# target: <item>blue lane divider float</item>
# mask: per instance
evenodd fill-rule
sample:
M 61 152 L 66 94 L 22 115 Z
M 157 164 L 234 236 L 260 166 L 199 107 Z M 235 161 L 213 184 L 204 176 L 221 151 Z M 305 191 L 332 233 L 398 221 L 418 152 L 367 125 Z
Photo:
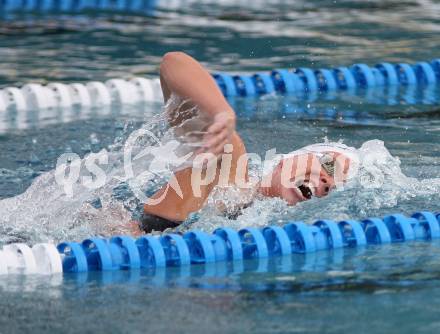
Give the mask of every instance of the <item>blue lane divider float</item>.
M 262 72 L 251 74 L 232 75 L 225 73 L 216 73 L 212 75 L 226 97 L 243 96 L 255 96 L 274 93 L 286 94 L 301 93 L 307 93 L 312 94 L 319 91 L 352 90 L 359 88 L 365 89 L 384 86 L 411 85 L 434 85 L 440 83 L 440 58 L 429 62 L 419 62 L 413 65 L 404 63 L 394 64 L 383 62 L 371 67 L 363 63 L 355 64 L 350 67 L 338 67 L 331 69 L 320 69 L 314 70 L 303 67 L 291 70 L 285 69 L 276 69 L 269 74 Z
M 0 15 L 16 12 L 20 13 L 23 12 L 55 12 L 75 12 L 87 10 L 105 10 L 140 13 L 148 15 L 153 15 L 157 4 L 157 0 L 0 0 Z
M 81 243 L 67 242 L 59 244 L 57 248 L 62 258 L 64 272 L 108 271 L 177 266 L 186 266 L 192 264 L 204 264 L 227 261 L 239 261 L 245 259 L 256 259 L 293 254 L 301 254 L 346 247 L 360 247 L 373 244 L 399 243 L 416 240 L 430 240 L 440 238 L 440 214 L 423 211 L 414 213 L 411 217 L 400 214 L 388 215 L 382 218 L 373 217 L 361 221 L 347 220 L 337 222 L 329 220 L 319 220 L 310 225 L 302 222 L 289 222 L 283 226 L 269 226 L 261 229 L 250 227 L 236 231 L 230 228 L 218 228 L 211 234 L 200 231 L 189 231 L 182 235 L 173 233 L 156 236 L 142 236 L 136 240 L 128 236 L 117 236 L 108 240 L 100 238 L 88 238 Z

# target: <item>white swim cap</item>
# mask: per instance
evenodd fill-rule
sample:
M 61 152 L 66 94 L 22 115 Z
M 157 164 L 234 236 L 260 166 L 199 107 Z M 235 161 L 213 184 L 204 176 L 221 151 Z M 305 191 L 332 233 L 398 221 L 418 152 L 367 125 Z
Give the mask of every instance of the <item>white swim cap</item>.
M 356 176 L 359 168 L 360 162 L 359 156 L 357 151 L 354 147 L 350 147 L 344 144 L 335 142 L 328 142 L 324 143 L 319 143 L 306 146 L 298 150 L 293 151 L 283 156 L 283 159 L 290 157 L 308 153 L 314 153 L 321 154 L 327 152 L 333 152 L 342 154 L 350 160 L 349 167 L 347 174 L 347 180 L 348 180 Z

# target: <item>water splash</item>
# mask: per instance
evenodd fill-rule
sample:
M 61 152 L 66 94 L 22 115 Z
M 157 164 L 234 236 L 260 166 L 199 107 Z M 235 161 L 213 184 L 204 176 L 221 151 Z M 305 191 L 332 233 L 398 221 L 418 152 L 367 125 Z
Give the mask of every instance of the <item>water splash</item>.
M 124 179 L 124 145 L 129 135 L 136 129 L 132 123 L 128 122 L 121 133 L 108 148 L 97 153 L 107 155 L 109 163 L 99 166 L 106 175 L 106 183 L 97 188 L 91 189 L 84 184 L 83 177 L 94 177 L 85 167 L 86 160 L 91 156 L 87 155 L 78 160 L 81 167 L 78 177 L 72 185 L 72 197 L 66 193 L 64 187 L 57 182 L 56 168 L 35 178 L 31 186 L 23 193 L 17 196 L 0 201 L 0 243 L 23 242 L 31 244 L 38 242 L 69 240 L 80 240 L 93 235 L 107 236 L 117 234 L 127 234 L 131 231 L 126 224 L 132 219 L 133 212 L 138 204 L 133 194 L 125 188 L 128 180 Z M 162 137 L 167 133 L 163 117 L 159 115 L 151 118 L 142 127 Z M 153 145 L 147 138 L 139 138 L 131 147 L 134 156 L 147 145 Z M 133 172 L 138 173 L 148 167 L 149 157 L 133 162 Z M 8 178 L 13 179 L 14 171 L 2 169 L 2 174 L 13 174 Z M 90 137 L 91 145 L 95 145 L 98 139 L 95 134 Z M 139 186 L 151 186 L 150 182 Z M 159 183 L 160 179 L 153 182 Z M 139 182 L 143 180 L 133 180 Z

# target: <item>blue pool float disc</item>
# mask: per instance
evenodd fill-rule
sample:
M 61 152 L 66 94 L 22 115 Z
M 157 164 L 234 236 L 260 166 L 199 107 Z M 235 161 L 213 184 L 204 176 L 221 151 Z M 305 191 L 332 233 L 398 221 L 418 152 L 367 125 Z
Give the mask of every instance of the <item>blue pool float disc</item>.
M 377 68 L 373 67 L 375 68 L 371 68 L 371 70 L 373 74 L 376 86 L 384 86 L 386 83 L 386 79 L 382 72 Z
M 227 74 L 218 73 L 213 75 L 214 78 L 221 89 L 223 93 L 226 97 L 233 97 L 238 95 L 234 80 L 233 80 L 232 76 L 231 76 Z
M 87 272 L 88 270 L 87 259 L 83 249 L 80 244 L 73 242 L 63 242 L 57 246 L 58 252 L 63 255 L 63 272 Z
M 275 87 L 276 91 L 283 93 L 291 94 L 297 92 L 304 92 L 304 84 L 302 80 L 296 74 L 284 69 L 277 69 L 272 72 L 272 77 Z
M 123 11 L 128 9 L 130 0 L 113 0 L 111 1 L 116 3 L 111 8 L 117 9 L 115 10 Z
M 226 244 L 228 256 L 228 260 L 243 260 L 243 251 L 240 237 L 238 234 L 238 232 L 230 228 L 219 228 L 214 231 L 214 234 L 218 236 L 224 240 Z
M 13 11 L 21 9 L 24 7 L 24 0 L 4 0 L 0 1 L 0 14 L 2 10 L 6 12 L 11 11 Z
M 303 253 L 314 252 L 316 249 L 314 238 L 310 226 L 302 222 L 293 222 L 286 224 L 283 228 L 286 232 L 289 238 L 291 244 L 292 252 L 295 253 Z
M 272 80 L 272 77 L 268 74 L 263 72 L 259 72 L 259 73 L 254 74 L 252 78 L 255 86 L 257 94 L 261 95 L 268 94 L 275 92 L 275 88 L 274 83 Z
M 131 0 L 130 2 L 129 0 L 128 9 L 131 11 L 140 11 L 145 10 L 145 1 L 143 0 Z
M 371 218 L 361 221 L 361 224 L 364 230 L 368 244 L 382 244 L 391 242 L 391 238 L 390 233 L 386 225 L 381 219 L 377 218 Z
M 351 70 L 355 79 L 357 83 L 360 87 L 374 87 L 376 84 L 374 75 L 371 69 L 368 65 L 364 64 L 356 64 L 352 65 Z
M 339 248 L 343 247 L 343 241 L 341 232 L 338 226 L 334 221 L 328 220 L 319 220 L 314 223 L 314 226 L 316 226 L 320 228 L 326 235 L 328 239 L 328 243 L 331 248 Z
M 98 8 L 105 10 L 109 10 L 113 9 L 124 10 L 127 5 L 125 1 L 126 0 L 98 0 Z
M 105 271 L 114 269 L 111 254 L 108 248 L 105 240 L 98 238 L 91 238 L 83 241 L 82 243 L 82 247 L 85 253 L 87 259 L 88 267 L 88 271 L 94 271 L 98 270 Z
M 267 245 L 264 237 L 260 230 L 251 227 L 242 229 L 238 232 L 241 241 L 243 252 L 243 259 L 260 258 L 264 258 L 269 256 Z
M 256 89 L 254 85 L 254 83 L 250 77 L 246 75 L 235 75 L 233 77 L 237 91 L 238 95 L 245 96 L 255 96 L 256 94 Z
M 287 234 L 285 230 L 278 226 L 270 226 L 263 228 L 262 232 L 267 244 L 269 255 L 287 255 L 292 253 L 291 243 Z
M 315 245 L 317 251 L 322 250 L 329 249 L 330 247 L 329 240 L 327 234 L 317 226 L 313 225 L 312 224 L 309 228 L 313 236 L 314 241 Z
M 149 15 L 153 15 L 154 14 L 157 7 L 158 1 L 160 0 L 146 0 L 145 9 L 145 13 Z
M 74 4 L 76 10 L 92 9 L 97 8 L 98 2 L 100 0 L 77 0 L 76 4 Z M 55 1 L 57 0 L 53 0 Z
M 330 70 L 326 69 L 319 69 L 315 71 L 315 75 L 318 83 L 319 89 L 323 91 L 329 91 L 337 89 L 337 83 L 333 74 Z
M 417 100 L 416 97 L 417 90 L 417 86 L 413 85 L 407 85 L 404 90 L 402 95 L 402 99 L 408 104 L 415 104 Z
M 27 1 L 23 1 L 23 7 L 22 7 L 24 11 L 33 11 L 37 10 L 39 6 L 42 7 L 47 7 L 51 5 L 48 3 L 52 2 L 51 3 L 52 8 L 46 10 L 52 10 L 57 9 L 57 3 L 55 2 L 56 1 L 44 0 L 44 2 L 40 4 L 39 1 L 40 0 L 25 0 Z
M 425 231 L 425 235 L 426 235 L 423 239 L 427 240 L 440 238 L 440 231 L 439 222 L 434 214 L 430 212 L 422 211 L 424 212 L 418 212 L 414 213 L 411 217 L 417 220 L 419 226 Z
M 436 75 L 438 80 L 440 81 L 440 59 L 436 59 L 431 62 L 431 65 Z
M 356 221 L 352 220 L 346 220 L 338 222 L 338 226 L 341 232 L 343 240 L 344 245 L 350 247 L 354 247 L 363 246 L 367 244 L 365 233 L 360 223 Z
M 57 10 L 65 12 L 66 11 L 72 11 L 75 9 L 76 5 L 76 0 L 62 0 L 57 3 L 56 8 Z
M 170 266 L 188 265 L 191 263 L 190 254 L 188 247 L 183 237 L 177 234 L 167 234 L 160 237 L 159 239 L 164 250 L 167 265 Z
M 295 69 L 295 72 L 303 82 L 304 84 L 305 90 L 309 92 L 313 92 L 318 90 L 318 83 L 315 76 L 314 71 L 308 68 L 302 67 Z
M 124 269 L 128 269 L 127 263 L 122 250 L 117 243 L 113 243 L 108 240 L 109 241 L 106 240 L 108 250 L 110 254 L 112 262 L 112 266 L 114 270 Z
M 136 245 L 138 249 L 140 257 L 140 262 L 141 268 L 164 267 L 166 266 L 166 258 L 164 250 L 158 238 L 150 236 L 143 236 L 136 240 Z
M 126 236 L 115 236 L 110 239 L 109 242 L 112 245 L 117 245 L 120 251 L 122 261 L 119 265 L 121 269 L 140 269 L 140 256 L 139 251 L 134 239 L 130 237 Z
M 211 243 L 213 247 L 215 256 L 215 260 L 216 262 L 227 261 L 228 259 L 228 252 L 227 248 L 226 243 L 221 237 L 215 234 L 211 234 L 213 235 L 209 235 Z
M 408 64 L 402 63 L 395 65 L 396 72 L 400 83 L 404 85 L 413 85 L 417 83 L 417 79 L 413 67 Z
M 384 62 L 385 63 L 380 63 L 375 66 L 382 74 L 385 78 L 386 84 L 391 85 L 397 85 L 399 82 L 398 76 L 395 68 L 392 64 Z
M 275 89 L 277 92 L 289 94 L 289 93 L 293 93 L 295 90 L 293 83 L 288 77 L 288 71 L 283 69 L 276 69 L 271 72 L 272 80 L 273 80 Z
M 55 9 L 56 5 L 56 1 L 54 0 L 42 0 L 38 1 L 26 1 L 26 6 L 29 2 L 31 6 L 36 6 L 34 5 L 38 6 L 38 10 L 44 12 L 51 11 Z M 30 8 L 29 10 L 36 8 L 34 7 L 32 9 Z
M 183 238 L 184 238 L 188 246 L 191 260 L 191 263 L 208 263 L 215 262 L 216 257 L 212 243 L 209 235 L 201 231 L 194 230 L 184 234 Z
M 425 62 L 420 62 L 416 64 L 415 63 L 414 68 L 417 79 L 420 83 L 427 84 L 435 84 L 437 80 L 436 79 L 436 75 L 433 69 L 429 63 Z
M 334 69 L 333 70 L 333 74 L 335 78 L 337 84 L 340 89 L 342 89 L 347 90 L 356 88 L 356 81 L 354 77 L 352 72 L 346 67 L 338 67 Z
M 410 220 L 409 221 L 414 232 L 414 236 L 416 240 L 431 240 L 430 226 L 429 225 L 423 216 L 417 217 L 413 215 L 412 217 L 406 219 Z
M 392 215 L 384 216 L 383 220 L 387 227 L 390 233 L 392 243 L 393 242 L 400 242 L 407 241 L 415 239 L 414 232 L 411 225 L 410 221 L 404 216 L 400 214 L 396 214 Z

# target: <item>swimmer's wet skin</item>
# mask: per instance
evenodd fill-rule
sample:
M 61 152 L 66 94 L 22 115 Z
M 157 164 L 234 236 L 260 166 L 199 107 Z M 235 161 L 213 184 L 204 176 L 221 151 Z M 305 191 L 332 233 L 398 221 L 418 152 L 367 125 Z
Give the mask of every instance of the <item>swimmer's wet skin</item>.
M 181 52 L 172 52 L 165 55 L 160 66 L 160 80 L 166 104 L 172 96 L 178 96 L 184 102 L 166 110 L 168 123 L 172 127 L 178 127 L 195 115 L 188 109 L 197 109 L 210 125 L 205 129 L 197 129 L 205 132 L 203 136 L 203 146 L 193 153 L 213 153 L 217 159 L 216 174 L 213 181 L 206 185 L 200 185 L 197 196 L 193 192 L 191 176 L 192 168 L 188 167 L 175 172 L 174 177 L 183 192 L 180 197 L 173 188 L 166 185 L 153 195 L 152 199 L 164 198 L 156 205 L 145 204 L 143 216 L 139 225 L 141 231 L 148 233 L 153 230 L 160 231 L 170 227 L 175 227 L 187 219 L 190 214 L 202 208 L 214 187 L 224 185 L 236 185 L 236 174 L 244 175 L 244 180 L 248 181 L 247 163 L 239 165 L 238 161 L 240 157 L 246 154 L 246 149 L 236 129 L 236 115 L 207 70 L 193 58 Z M 342 144 L 337 147 L 318 143 L 317 146 L 312 145 L 287 155 L 276 164 L 271 173 L 265 176 L 266 182 L 262 181 L 255 185 L 255 196 L 278 197 L 283 199 L 290 205 L 316 197 L 326 196 L 335 186 L 334 174 L 337 156 L 346 156 L 345 163 L 342 167 L 344 175 L 347 174 L 353 157 L 345 152 L 351 152 L 349 148 Z M 231 164 L 229 176 L 223 177 L 220 171 L 225 144 L 231 144 Z M 287 177 L 294 186 L 285 187 L 282 178 L 287 178 L 284 170 L 287 165 L 288 171 Z M 300 159 L 307 162 L 301 164 Z

